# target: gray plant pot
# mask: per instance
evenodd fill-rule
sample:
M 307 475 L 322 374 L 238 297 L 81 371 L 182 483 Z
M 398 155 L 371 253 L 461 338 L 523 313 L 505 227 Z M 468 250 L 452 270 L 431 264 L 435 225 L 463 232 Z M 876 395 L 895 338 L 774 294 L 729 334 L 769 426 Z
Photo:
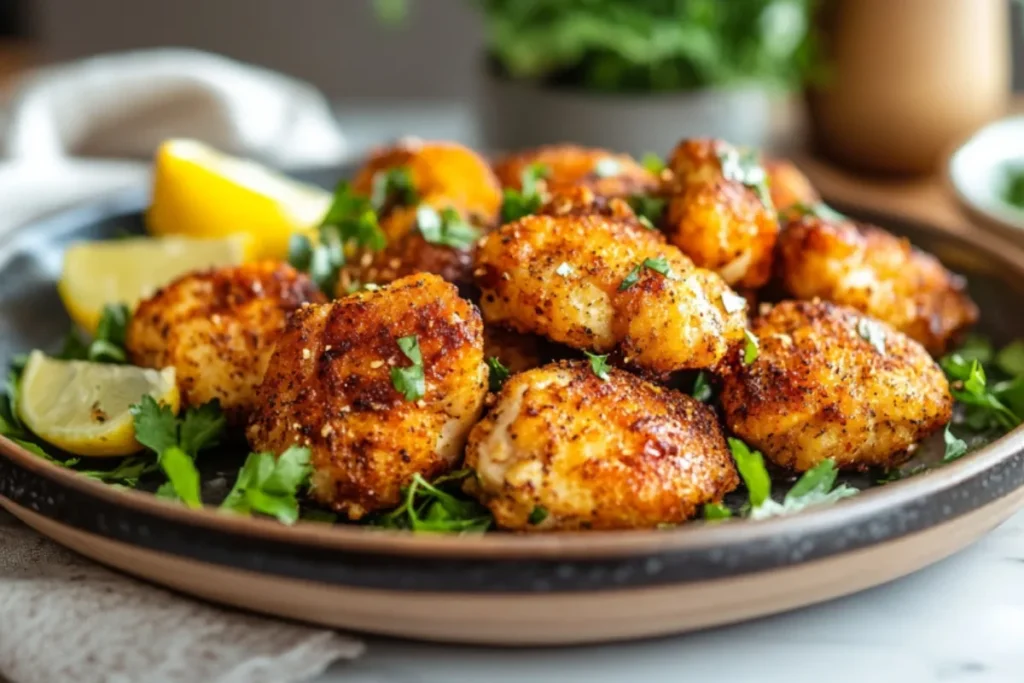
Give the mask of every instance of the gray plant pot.
M 691 91 L 674 94 L 602 94 L 564 88 L 544 87 L 532 83 L 511 81 L 486 72 L 483 77 L 481 113 L 485 147 L 494 150 L 512 150 L 544 144 L 571 142 L 639 155 L 649 152 L 666 153 L 683 137 L 718 137 L 739 144 L 763 147 L 770 141 L 772 98 L 769 90 L 756 88 Z

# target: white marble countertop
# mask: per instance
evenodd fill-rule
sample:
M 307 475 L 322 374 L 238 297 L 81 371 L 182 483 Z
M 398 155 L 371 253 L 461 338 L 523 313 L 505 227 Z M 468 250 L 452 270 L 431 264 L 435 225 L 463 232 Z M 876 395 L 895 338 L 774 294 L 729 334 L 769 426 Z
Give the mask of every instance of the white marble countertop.
M 334 665 L 317 683 L 515 683 L 545 681 L 600 683 L 629 680 L 657 683 L 706 682 L 823 683 L 963 681 L 971 683 L 1024 683 L 1024 513 L 1019 514 L 966 551 L 904 579 L 840 600 L 757 621 L 699 633 L 635 643 L 559 649 L 508 650 L 446 646 L 369 638 L 367 655 L 359 661 Z M 480 138 L 468 107 L 439 103 L 413 107 L 368 103 L 339 108 L 343 128 L 356 150 L 405 133 L 476 143 Z

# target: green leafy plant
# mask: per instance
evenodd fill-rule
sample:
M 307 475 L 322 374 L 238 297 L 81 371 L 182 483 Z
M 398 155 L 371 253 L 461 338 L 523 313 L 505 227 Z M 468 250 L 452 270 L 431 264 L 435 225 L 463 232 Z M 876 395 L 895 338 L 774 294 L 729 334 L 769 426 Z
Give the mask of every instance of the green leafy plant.
M 740 85 L 754 82 L 781 87 L 793 87 L 817 69 L 817 51 L 809 25 L 815 0 L 531 0 L 471 0 L 483 13 L 488 53 L 501 73 L 512 78 L 601 91 L 630 92 L 670 91 Z M 375 0 L 379 17 L 390 23 L 399 22 L 413 5 L 407 0 Z

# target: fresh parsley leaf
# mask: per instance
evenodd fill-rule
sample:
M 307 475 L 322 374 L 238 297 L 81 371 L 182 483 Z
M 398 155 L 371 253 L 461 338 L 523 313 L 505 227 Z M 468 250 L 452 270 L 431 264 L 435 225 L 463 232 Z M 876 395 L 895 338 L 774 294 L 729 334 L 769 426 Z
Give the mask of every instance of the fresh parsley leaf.
M 743 354 L 743 364 L 750 365 L 756 361 L 759 355 L 759 339 L 748 329 L 744 329 L 745 344 Z
M 669 265 L 664 257 L 646 258 L 643 262 L 632 269 L 623 280 L 617 291 L 625 291 L 637 283 L 642 269 L 647 269 L 660 274 L 665 277 L 671 279 L 673 274 Z
M 837 475 L 837 470 L 833 460 L 827 458 L 803 474 L 787 493 L 782 503 L 778 503 L 768 495 L 759 504 L 755 504 L 752 495 L 750 515 L 752 519 L 764 519 L 775 516 L 793 514 L 812 506 L 831 504 L 843 499 L 858 494 L 858 490 L 844 484 L 834 488 Z
M 159 465 L 166 475 L 176 496 L 188 507 L 196 509 L 203 507 L 200 495 L 200 478 L 192 458 L 176 445 L 161 451 L 158 457 Z
M 876 321 L 863 317 L 858 320 L 857 327 L 857 333 L 874 348 L 880 355 L 885 355 L 886 351 L 886 339 L 885 332 L 881 324 Z
M 653 174 L 658 175 L 667 167 L 663 159 L 653 152 L 649 152 L 644 154 L 641 160 L 641 163 L 646 170 Z
M 746 308 L 747 302 L 745 298 L 730 291 L 727 290 L 722 292 L 721 299 L 723 306 L 727 313 L 734 313 L 742 310 Z
M 943 433 L 945 448 L 945 453 L 943 458 L 943 462 L 950 462 L 958 459 L 967 453 L 968 447 L 965 441 L 956 437 L 951 431 L 951 425 L 947 424 Z
M 419 196 L 416 190 L 411 171 L 408 167 L 400 166 L 377 172 L 372 179 L 371 204 L 377 212 L 387 209 L 389 205 L 404 206 L 414 206 L 419 200 Z
M 171 407 L 158 403 L 151 395 L 144 395 L 140 403 L 132 406 L 131 411 L 133 415 L 136 440 L 141 444 L 158 454 L 164 451 L 179 445 L 179 421 Z
M 308 272 L 312 263 L 314 251 L 314 246 L 308 236 L 298 233 L 293 233 L 289 239 L 288 252 L 288 263 L 296 269 L 304 272 Z
M 528 523 L 531 525 L 538 525 L 544 522 L 549 515 L 547 509 L 541 506 L 535 506 L 528 517 Z
M 764 206 L 769 209 L 773 208 L 767 183 L 768 176 L 760 162 L 759 153 L 752 149 L 745 149 L 741 150 L 731 145 L 725 145 L 717 151 L 723 176 L 727 180 L 738 182 L 754 191 Z
M 940 360 L 940 365 L 950 380 L 953 397 L 958 401 L 973 408 L 966 413 L 966 423 L 978 432 L 993 428 L 1005 431 L 1011 430 L 1022 422 L 1021 417 L 1007 406 L 991 391 L 987 388 L 987 378 L 982 364 L 977 360 L 968 361 L 954 352 Z
M 62 360 L 85 360 L 88 358 L 90 343 L 77 328 L 72 328 L 65 337 L 61 350 L 56 357 Z
M 408 400 L 416 400 L 425 396 L 425 378 L 423 362 L 417 336 L 413 335 L 399 338 L 396 340 L 402 352 L 413 364 L 407 367 L 392 367 L 390 373 L 393 386 L 398 391 Z
M 521 175 L 521 189 L 507 188 L 503 191 L 503 202 L 501 212 L 502 223 L 508 223 L 537 212 L 543 204 L 543 199 L 540 181 L 550 175 L 550 168 L 543 164 L 536 163 L 530 165 L 524 169 Z
M 424 204 L 417 209 L 417 226 L 426 241 L 433 244 L 438 244 L 461 250 L 470 249 L 480 236 L 482 232 L 477 228 L 463 219 L 456 210 L 449 208 L 444 209 L 439 213 L 434 207 Z
M 121 364 L 127 362 L 127 354 L 124 348 L 127 328 L 131 317 L 131 310 L 124 304 L 106 304 L 102 311 L 95 339 L 88 341 L 77 329 L 72 329 L 66 337 L 61 351 L 57 357 L 63 360 L 85 360 L 96 362 Z
M 593 171 L 594 175 L 600 178 L 608 178 L 618 176 L 622 170 L 622 166 L 619 160 L 613 157 L 604 157 L 596 162 Z
M 593 374 L 603 381 L 607 381 L 609 378 L 610 367 L 607 354 L 603 355 L 594 354 L 585 350 L 584 353 L 589 360 Z
M 977 396 L 984 394 L 987 382 L 986 376 L 982 364 L 976 360 L 971 362 L 971 366 L 966 380 L 964 380 L 964 388 L 971 394 Z
M 252 453 L 246 459 L 230 492 L 221 505 L 221 509 L 243 514 L 258 513 L 273 517 L 284 524 L 293 524 L 299 517 L 298 493 L 306 487 L 312 470 L 310 463 L 310 452 L 308 448 L 292 446 L 277 457 L 268 452 Z
M 638 217 L 641 223 L 649 229 L 656 229 L 655 226 L 662 221 L 667 203 L 664 198 L 653 195 L 634 195 L 629 198 L 629 203 Z
M 811 495 L 827 493 L 832 490 L 838 473 L 834 461 L 830 459 L 825 459 L 813 468 L 805 472 L 787 493 L 784 500 L 787 503 L 794 502 Z
M 449 486 L 456 486 L 473 473 L 469 470 L 460 470 L 438 478 L 432 483 L 428 482 L 418 473 L 414 475 L 409 485 L 403 488 L 403 503 L 390 512 L 371 519 L 370 523 L 375 526 L 400 529 L 410 529 L 416 532 L 447 532 L 461 533 L 484 532 L 494 521 L 487 509 L 474 500 L 458 497 L 444 489 Z
M 127 355 L 125 349 L 102 339 L 96 339 L 89 345 L 87 360 L 94 362 L 103 363 L 122 364 L 127 362 Z
M 721 520 L 733 517 L 733 513 L 731 509 L 722 503 L 708 503 L 703 506 L 703 517 L 707 520 Z
M 488 357 L 486 361 L 489 368 L 489 391 L 496 392 L 500 390 L 510 375 L 510 370 L 496 357 Z
M 699 401 L 707 403 L 711 400 L 713 394 L 711 385 L 705 372 L 702 371 L 697 374 L 692 392 L 692 396 Z
M 190 456 L 195 457 L 202 450 L 210 448 L 218 444 L 226 428 L 226 418 L 223 413 L 218 400 L 214 399 L 196 408 L 189 408 L 180 422 L 179 435 L 180 447 Z
M 1002 371 L 1013 378 L 1024 376 L 1024 340 L 1016 340 L 1001 349 L 995 356 L 995 364 Z M 961 354 L 963 354 L 963 349 L 960 350 Z
M 13 437 L 25 436 L 26 432 L 16 410 L 20 385 L 20 372 L 13 369 L 8 372 L 4 387 L 4 394 L 0 396 L 0 434 Z
M 144 456 L 133 456 L 124 459 L 113 468 L 105 470 L 76 470 L 79 474 L 111 484 L 117 484 L 133 488 L 137 486 L 139 479 L 143 476 L 159 469 L 159 463 L 152 458 Z
M 844 222 L 848 220 L 846 216 L 836 211 L 823 202 L 812 204 L 799 203 L 787 210 L 787 214 L 791 213 L 800 216 L 812 216 L 825 221 L 834 222 Z
M 104 341 L 113 346 L 119 347 L 122 351 L 126 341 L 127 328 L 131 318 L 131 311 L 126 304 L 120 303 L 116 304 L 105 304 L 97 328 L 96 339 Z
M 758 451 L 750 449 L 743 441 L 735 438 L 728 438 L 728 444 L 737 466 L 738 471 L 747 488 L 750 505 L 756 509 L 771 497 L 771 480 L 764 463 L 762 454 Z
M 974 360 L 986 365 L 991 362 L 995 354 L 991 341 L 985 337 L 978 335 L 970 335 L 965 340 L 963 344 L 955 353 L 968 362 Z

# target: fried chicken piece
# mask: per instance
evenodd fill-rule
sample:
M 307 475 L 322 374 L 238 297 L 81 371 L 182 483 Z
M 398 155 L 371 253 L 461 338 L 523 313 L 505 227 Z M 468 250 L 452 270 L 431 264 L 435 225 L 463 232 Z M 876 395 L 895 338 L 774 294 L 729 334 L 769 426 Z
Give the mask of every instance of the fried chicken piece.
M 620 197 L 608 197 L 596 194 L 590 187 L 578 186 L 560 190 L 557 194 L 552 194 L 537 213 L 544 215 L 557 216 L 574 216 L 599 215 L 622 220 L 636 220 L 637 216 L 633 209 L 627 201 Z
M 498 326 L 486 325 L 484 329 L 484 353 L 487 358 L 496 358 L 513 374 L 537 367 L 543 363 L 543 354 L 542 347 L 545 343 L 543 339 L 534 335 L 524 334 Z
M 736 345 L 720 368 L 722 386 L 720 396 L 727 427 L 778 465 L 804 472 L 830 457 L 840 468 L 860 470 L 878 466 L 889 468 L 905 460 L 916 443 L 950 421 L 953 403 L 946 377 L 922 346 L 887 325 L 861 315 L 854 310 L 819 301 L 788 301 L 778 304 L 752 322 L 752 331 L 759 341 L 759 354 L 749 365 L 744 362 L 744 344 Z
M 502 199 L 501 189 L 489 165 L 475 152 L 461 145 L 448 142 L 426 142 L 407 138 L 393 146 L 379 150 L 369 158 L 352 183 L 354 192 L 370 197 L 373 193 L 375 178 L 389 170 L 404 168 L 408 170 L 420 202 L 441 211 L 451 207 L 463 219 L 482 233 L 492 228 L 497 222 Z M 417 205 L 405 205 L 390 200 L 380 211 L 380 225 L 387 239 L 387 246 L 379 253 L 363 250 L 352 258 L 342 277 L 342 296 L 353 281 L 383 283 L 418 272 L 430 272 L 456 283 L 468 282 L 472 260 L 472 245 L 458 248 L 428 241 L 418 227 Z
M 459 297 L 456 288 L 434 275 L 422 274 L 401 279 L 376 291 L 358 293 L 329 304 L 304 307 L 296 312 L 281 338 L 258 392 L 257 405 L 246 432 L 253 449 L 278 453 L 295 444 L 310 448 L 313 471 L 310 493 L 318 501 L 353 519 L 400 504 L 400 490 L 418 473 L 430 479 L 449 471 L 460 460 L 468 432 L 479 416 L 487 390 L 487 368 L 483 358 L 482 322 L 475 306 Z M 422 360 L 424 394 L 418 398 L 405 392 L 401 369 L 416 365 L 399 342 L 414 337 Z
M 674 188 L 668 203 L 665 231 L 671 243 L 677 246 L 699 266 L 716 271 L 733 287 L 756 288 L 763 286 L 770 278 L 774 247 L 779 230 L 777 215 L 764 188 L 764 172 L 758 157 L 720 140 L 699 139 L 681 141 L 670 158 L 669 167 L 674 175 Z M 760 192 L 752 186 L 758 178 L 764 190 Z
M 504 157 L 495 164 L 494 170 L 502 186 L 520 189 L 523 171 L 535 164 L 545 166 L 548 172 L 544 179 L 547 191 L 554 195 L 576 187 L 587 187 L 600 197 L 624 197 L 655 192 L 659 185 L 658 178 L 628 155 L 614 153 L 606 149 L 590 148 L 567 144 L 538 147 Z
M 483 240 L 477 255 L 475 275 L 482 291 L 481 306 L 487 322 L 546 337 L 573 347 L 601 353 L 616 351 L 620 361 L 659 376 L 680 369 L 709 367 L 721 358 L 732 341 L 741 338 L 746 321 L 744 308 L 721 278 L 710 271 L 697 268 L 676 248 L 665 244 L 662 235 L 633 221 L 618 221 L 598 215 L 557 217 L 534 215 L 506 225 Z
M 917 250 L 905 239 L 896 237 L 878 227 L 840 220 L 826 220 L 813 215 L 803 215 L 788 223 L 780 239 L 777 269 L 784 287 L 794 297 L 805 299 L 817 297 L 854 308 L 885 322 L 924 345 L 933 355 L 940 355 L 950 348 L 958 336 L 978 320 L 978 308 L 966 293 L 966 284 L 962 277 L 948 272 L 934 256 Z
M 798 205 L 813 206 L 820 202 L 821 198 L 809 180 L 792 162 L 782 159 L 767 159 L 764 164 L 768 177 L 771 198 L 777 213 L 782 214 L 787 210 Z
M 260 383 L 276 342 L 290 314 L 304 303 L 323 301 L 323 296 L 309 278 L 286 264 L 270 261 L 188 274 L 167 285 L 139 304 L 126 331 L 126 349 L 133 364 L 153 368 L 174 367 L 184 405 L 195 406 L 217 399 L 231 424 L 242 423 L 253 406 L 256 388 Z
M 738 485 L 738 477 L 721 429 L 712 410 L 689 396 L 646 382 L 626 372 L 612 369 L 606 382 L 597 377 L 586 362 L 575 361 L 549 365 L 511 377 L 498 395 L 496 405 L 471 432 L 465 462 L 477 475 L 465 487 L 493 512 L 497 526 L 509 530 L 553 531 L 655 528 L 659 524 L 677 524 L 695 516 L 704 503 L 717 502 Z

